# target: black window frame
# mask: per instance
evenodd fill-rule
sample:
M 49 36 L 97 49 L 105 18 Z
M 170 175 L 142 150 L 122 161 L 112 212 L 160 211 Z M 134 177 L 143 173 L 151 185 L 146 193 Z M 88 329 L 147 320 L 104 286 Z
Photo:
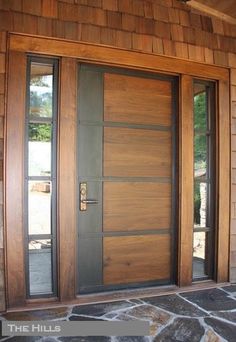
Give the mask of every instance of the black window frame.
M 24 214 L 25 258 L 26 299 L 49 298 L 58 296 L 58 286 L 57 277 L 58 273 L 57 266 L 57 191 L 57 144 L 58 110 L 59 65 L 59 59 L 52 57 L 41 57 L 33 55 L 27 55 L 26 84 L 26 103 L 25 126 L 25 139 L 24 146 L 25 144 L 24 169 Z M 46 181 L 51 182 L 51 234 L 33 234 L 29 235 L 28 230 L 28 187 L 29 181 Z M 29 112 L 30 108 L 30 88 L 31 66 L 32 63 L 44 64 L 52 66 L 53 74 L 52 113 L 52 117 L 46 117 L 30 118 Z M 51 141 L 52 145 L 51 150 L 51 172 L 50 176 L 29 176 L 29 166 L 28 140 L 29 142 L 28 128 L 30 123 L 37 124 L 51 124 Z M 29 242 L 36 240 L 51 240 L 51 270 L 52 292 L 48 293 L 32 294 L 30 292 L 29 254 L 28 249 Z
M 208 81 L 200 79 L 193 79 L 193 90 L 195 84 L 199 84 L 205 86 L 206 92 L 206 129 L 204 130 L 194 128 L 194 139 L 196 135 L 205 135 L 207 140 L 206 144 L 207 148 L 207 156 L 206 179 L 199 182 L 207 184 L 207 198 L 206 221 L 206 227 L 199 227 L 195 228 L 193 222 L 193 243 L 194 241 L 194 232 L 204 232 L 206 235 L 205 240 L 207 244 L 207 258 L 205 255 L 205 265 L 208 258 L 206 275 L 201 277 L 194 277 L 194 273 L 192 271 L 192 281 L 195 282 L 207 280 L 215 280 L 216 276 L 216 249 L 217 227 L 216 213 L 217 207 L 216 188 L 217 166 L 217 148 L 216 144 L 217 128 L 216 96 L 217 85 L 215 81 Z M 193 113 L 193 126 L 195 122 L 195 113 Z M 199 181 L 195 179 L 195 173 L 194 176 L 194 185 Z M 194 164 L 195 162 L 195 148 L 194 150 Z M 193 102 L 195 95 L 194 93 Z

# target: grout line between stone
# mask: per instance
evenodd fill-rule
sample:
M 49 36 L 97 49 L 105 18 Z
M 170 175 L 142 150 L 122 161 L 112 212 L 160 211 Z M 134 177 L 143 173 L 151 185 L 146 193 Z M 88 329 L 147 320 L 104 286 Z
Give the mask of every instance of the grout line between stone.
M 207 330 L 211 331 L 215 333 L 218 338 L 219 336 L 220 342 L 229 342 L 220 335 L 210 326 L 203 320 L 205 319 L 200 319 L 200 324 L 204 327 L 205 331 L 205 333 L 202 338 L 200 342 L 205 342 L 205 341 Z
M 236 298 L 232 295 L 233 294 L 228 292 L 222 288 L 219 288 L 219 290 L 220 290 L 228 295 L 227 297 L 228 297 L 234 300 L 235 302 L 236 300 Z
M 197 304 L 193 302 L 192 302 L 186 298 L 180 295 L 182 294 L 178 293 L 176 295 L 180 297 L 180 298 L 185 300 L 187 302 L 191 304 L 197 308 L 201 311 L 205 312 L 205 313 L 209 314 L 209 311 L 205 310 L 207 309 L 202 308 Z

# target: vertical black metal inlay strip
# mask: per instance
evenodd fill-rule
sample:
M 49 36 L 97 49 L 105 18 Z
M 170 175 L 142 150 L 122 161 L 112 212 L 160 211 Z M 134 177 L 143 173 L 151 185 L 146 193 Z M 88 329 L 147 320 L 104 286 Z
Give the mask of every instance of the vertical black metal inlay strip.
M 87 182 L 87 196 L 98 199 L 98 203 L 95 207 L 88 206 L 86 211 L 80 211 L 78 206 L 78 239 L 77 266 L 78 270 L 77 277 L 77 290 L 80 294 L 83 287 L 98 286 L 102 286 L 102 235 L 91 238 L 89 233 L 94 232 L 101 232 L 102 226 L 102 183 L 101 179 L 102 175 L 102 157 L 103 127 L 100 125 L 80 125 L 80 119 L 84 118 L 88 118 L 93 121 L 98 122 L 103 122 L 103 75 L 100 70 L 91 68 L 92 69 L 84 68 L 83 65 L 79 67 L 79 84 L 78 97 L 79 101 L 78 112 L 79 117 L 78 124 L 78 140 L 77 138 L 78 150 L 77 166 L 78 172 L 78 185 L 82 182 L 86 182 L 86 177 L 89 175 L 96 178 L 94 180 Z M 78 205 L 79 203 L 79 188 L 78 190 Z M 80 236 L 84 236 L 83 240 Z

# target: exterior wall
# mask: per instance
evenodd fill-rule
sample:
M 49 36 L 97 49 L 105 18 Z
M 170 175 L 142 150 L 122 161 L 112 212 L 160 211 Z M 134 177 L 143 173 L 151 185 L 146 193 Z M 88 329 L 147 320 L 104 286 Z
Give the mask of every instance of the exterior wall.
M 231 281 L 236 281 L 236 26 L 231 25 L 216 18 L 211 18 L 201 13 L 191 10 L 189 6 L 182 4 L 176 0 L 33 0 L 0 0 L 0 207 L 0 310 L 4 310 L 4 273 L 3 240 L 3 147 L 5 100 L 5 80 L 7 60 L 6 54 L 7 32 L 17 32 L 35 35 L 46 36 L 113 46 L 130 50 L 142 51 L 147 53 L 172 56 L 174 57 L 223 66 L 231 68 L 232 96 L 232 186 L 231 269 Z

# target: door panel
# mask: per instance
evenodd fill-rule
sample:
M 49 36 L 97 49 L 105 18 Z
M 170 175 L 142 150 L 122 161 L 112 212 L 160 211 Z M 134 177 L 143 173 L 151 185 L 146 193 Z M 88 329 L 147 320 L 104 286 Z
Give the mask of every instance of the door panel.
M 104 231 L 119 231 L 142 230 L 169 229 L 171 224 L 171 183 L 139 182 L 105 182 L 103 190 L 103 227 Z
M 159 279 L 163 279 L 165 280 L 170 278 L 170 236 L 168 235 L 131 236 L 127 237 L 104 237 L 104 272 L 103 276 L 104 280 L 104 284 L 115 284 L 134 283 Z
M 104 176 L 129 177 L 171 177 L 171 132 L 129 128 L 124 128 L 108 127 L 104 129 Z
M 150 125 L 159 125 L 170 126 L 171 124 L 172 103 L 171 96 L 171 83 L 163 80 L 144 79 L 139 83 L 136 78 L 125 75 L 109 74 L 105 72 L 104 79 L 104 120 L 108 121 Z
M 173 93 L 174 89 L 174 79 L 170 77 L 161 77 L 128 71 L 83 65 L 79 69 L 78 124 L 78 185 L 86 183 L 86 210 L 78 210 L 78 292 L 81 293 L 151 284 L 168 284 L 173 282 L 173 241 L 175 232 L 174 227 L 174 207 L 173 194 L 175 190 L 174 133 Z M 83 194 L 78 190 L 78 208 L 81 208 Z

